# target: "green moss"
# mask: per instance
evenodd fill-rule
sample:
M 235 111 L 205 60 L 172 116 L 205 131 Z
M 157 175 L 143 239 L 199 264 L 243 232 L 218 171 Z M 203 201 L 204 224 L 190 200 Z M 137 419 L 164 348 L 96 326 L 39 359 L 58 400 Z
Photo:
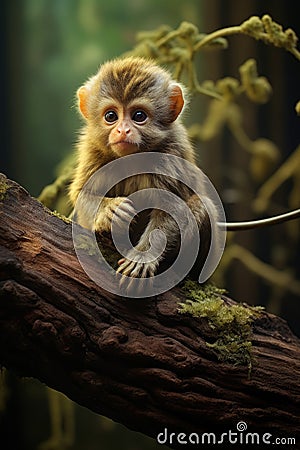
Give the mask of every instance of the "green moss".
M 90 256 L 95 256 L 100 263 L 102 260 L 99 250 L 100 249 L 103 256 L 107 263 L 113 268 L 117 269 L 117 262 L 120 257 L 120 255 L 115 251 L 105 248 L 104 248 L 99 239 L 97 242 L 88 235 L 84 234 L 77 234 L 75 240 L 75 245 L 77 250 L 82 250 Z
M 64 221 L 64 222 L 69 224 L 72 223 L 72 220 L 64 215 L 56 211 L 51 211 L 50 213 L 55 216 L 59 218 Z
M 219 360 L 236 365 L 247 365 L 250 373 L 253 361 L 251 335 L 252 337 L 252 323 L 254 319 L 258 317 L 263 308 L 246 306 L 239 304 L 233 305 L 229 305 L 220 297 L 225 291 L 209 284 L 202 286 L 195 282 L 187 280 L 183 288 L 187 298 L 186 303 L 180 303 L 179 313 L 184 314 L 190 314 L 195 317 L 207 318 L 209 326 L 215 332 L 215 341 L 211 343 L 207 343 L 208 346 L 216 351 Z
M 118 267 L 117 261 L 121 258 L 121 255 L 118 253 L 116 251 L 105 248 L 100 244 L 99 245 L 99 249 L 100 247 L 103 256 L 106 261 L 112 268 L 116 270 Z
M 4 178 L 2 181 L 1 179 L 0 186 L 0 201 L 3 201 L 6 193 L 9 187 L 9 186 L 6 180 Z
M 99 250 L 95 242 L 89 235 L 81 234 L 77 234 L 75 238 L 75 245 L 77 250 L 82 250 L 87 254 L 90 256 L 98 256 L 99 252 Z

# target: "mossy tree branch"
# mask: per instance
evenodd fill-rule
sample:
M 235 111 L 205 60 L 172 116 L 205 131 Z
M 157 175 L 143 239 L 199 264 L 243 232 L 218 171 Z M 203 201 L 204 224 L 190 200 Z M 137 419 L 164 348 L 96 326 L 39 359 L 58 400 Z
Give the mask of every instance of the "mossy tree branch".
M 98 413 L 105 415 L 133 429 L 154 437 L 166 427 L 170 432 L 197 433 L 212 432 L 216 433 L 236 428 L 236 424 L 243 419 L 248 425 L 248 431 L 294 436 L 300 435 L 299 415 L 300 411 L 300 341 L 291 332 L 283 320 L 265 312 L 254 319 L 252 340 L 254 363 L 249 380 L 247 366 L 237 366 L 219 361 L 215 349 L 207 344 L 215 341 L 217 337 L 205 318 L 195 318 L 178 313 L 178 303 L 184 301 L 185 294 L 178 288 L 152 299 L 137 300 L 123 299 L 104 291 L 90 280 L 80 266 L 73 248 L 70 225 L 54 215 L 29 195 L 23 188 L 1 175 L 0 183 L 0 363 L 23 376 L 31 376 L 64 393 L 75 401 Z M 233 301 L 224 297 L 225 303 L 232 305 Z

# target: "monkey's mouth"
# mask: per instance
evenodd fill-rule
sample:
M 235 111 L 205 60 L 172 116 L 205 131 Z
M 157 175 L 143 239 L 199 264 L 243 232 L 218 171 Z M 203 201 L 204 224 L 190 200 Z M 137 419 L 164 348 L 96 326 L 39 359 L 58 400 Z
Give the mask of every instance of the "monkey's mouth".
M 122 140 L 112 143 L 112 146 L 114 150 L 120 153 L 124 153 L 133 152 L 137 150 L 138 148 L 137 144 L 133 142 L 125 140 Z

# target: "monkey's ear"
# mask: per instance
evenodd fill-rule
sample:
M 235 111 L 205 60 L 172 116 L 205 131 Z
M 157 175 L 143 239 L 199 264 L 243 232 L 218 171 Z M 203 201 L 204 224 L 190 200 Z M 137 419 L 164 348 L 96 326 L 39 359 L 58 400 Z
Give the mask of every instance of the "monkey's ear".
M 170 101 L 171 119 L 172 122 L 175 121 L 182 110 L 184 103 L 183 93 L 181 87 L 177 84 L 172 85 L 172 89 L 170 97 Z
M 88 89 L 86 86 L 82 86 L 77 90 L 77 94 L 79 101 L 79 108 L 81 112 L 81 113 L 86 119 L 88 118 L 87 103 Z

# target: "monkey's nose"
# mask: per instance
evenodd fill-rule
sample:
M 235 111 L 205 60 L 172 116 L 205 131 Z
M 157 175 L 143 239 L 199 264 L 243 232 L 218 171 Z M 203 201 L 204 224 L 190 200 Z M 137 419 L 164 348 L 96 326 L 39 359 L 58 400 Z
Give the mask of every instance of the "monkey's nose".
M 117 132 L 118 130 L 119 134 L 123 134 L 127 135 L 130 134 L 131 129 L 130 128 L 128 125 L 123 125 L 125 124 L 121 125 L 117 128 Z

